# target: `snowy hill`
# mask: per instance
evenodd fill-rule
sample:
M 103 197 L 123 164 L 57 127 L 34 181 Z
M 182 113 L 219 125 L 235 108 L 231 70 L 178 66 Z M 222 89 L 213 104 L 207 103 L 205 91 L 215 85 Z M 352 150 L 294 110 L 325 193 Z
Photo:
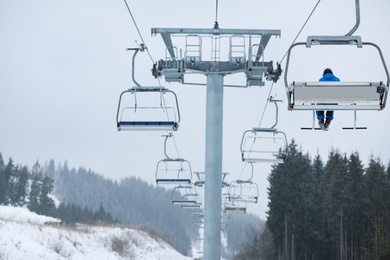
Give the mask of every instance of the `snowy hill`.
M 78 259 L 82 260 L 91 259 L 126 259 L 169 260 L 173 259 L 178 260 L 186 260 L 191 259 L 180 254 L 172 247 L 161 239 L 141 230 L 119 227 L 112 227 L 81 225 L 74 227 L 63 226 L 58 224 L 59 220 L 50 217 L 40 216 L 31 212 L 24 208 L 17 208 L 4 206 L 0 206 L 0 259 L 20 260 L 25 259 Z

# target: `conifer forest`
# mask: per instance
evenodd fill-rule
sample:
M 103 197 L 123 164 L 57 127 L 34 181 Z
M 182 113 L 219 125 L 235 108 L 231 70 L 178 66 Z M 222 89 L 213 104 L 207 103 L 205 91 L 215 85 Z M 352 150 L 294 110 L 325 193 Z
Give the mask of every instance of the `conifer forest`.
M 373 155 L 363 164 L 358 151 L 347 154 L 333 148 L 329 151 L 326 161 L 318 155 L 304 154 L 293 139 L 289 145 L 289 154 L 286 163 L 272 166 L 271 171 L 268 176 L 268 210 L 265 225 L 249 214 L 237 213 L 230 216 L 231 221 L 227 223 L 227 239 L 231 254 L 227 254 L 227 259 L 283 259 L 287 260 L 302 259 L 324 260 L 329 259 L 390 259 L 390 165 Z M 57 217 L 68 223 L 83 222 L 125 223 L 147 227 L 168 240 L 183 254 L 188 254 L 191 246 L 190 240 L 196 236 L 196 232 L 191 226 L 191 218 L 172 206 L 170 202 L 171 192 L 162 188 L 152 186 L 136 178 L 130 178 L 119 181 L 112 181 L 83 168 L 69 170 L 67 163 L 56 166 L 53 160 L 41 167 L 38 162 L 31 168 L 15 164 L 11 158 L 6 164 L 0 154 L 0 205 L 24 206 L 37 213 Z M 52 193 L 62 202 L 56 206 Z M 248 221 L 244 220 L 245 215 L 249 216 Z M 239 219 L 235 214 L 243 215 Z
M 266 229 L 250 243 L 238 259 L 384 259 L 390 259 L 390 167 L 385 165 L 379 158 L 372 157 L 368 159 L 368 164 L 364 167 L 358 152 L 354 152 L 349 155 L 342 153 L 336 149 L 331 150 L 325 163 L 319 155 L 312 156 L 301 151 L 293 140 L 289 145 L 289 156 L 287 162 L 273 167 L 268 178 L 270 182 L 268 204 L 269 208 Z

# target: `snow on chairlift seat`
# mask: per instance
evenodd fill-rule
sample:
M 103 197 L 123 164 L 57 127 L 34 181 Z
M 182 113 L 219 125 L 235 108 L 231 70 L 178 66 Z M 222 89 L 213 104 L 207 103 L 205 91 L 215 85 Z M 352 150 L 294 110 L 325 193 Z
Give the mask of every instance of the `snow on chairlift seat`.
M 387 87 L 381 82 L 310 82 L 293 82 L 289 87 L 289 110 L 381 110 L 384 105 L 384 93 L 387 92 Z

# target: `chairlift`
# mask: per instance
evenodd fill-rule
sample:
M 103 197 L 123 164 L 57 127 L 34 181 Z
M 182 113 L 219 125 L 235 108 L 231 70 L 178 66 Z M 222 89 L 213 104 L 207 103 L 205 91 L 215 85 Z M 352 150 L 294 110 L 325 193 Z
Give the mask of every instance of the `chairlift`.
M 278 163 L 283 163 L 287 160 L 288 150 L 287 137 L 285 133 L 281 131 L 278 131 L 275 127 L 278 122 L 278 109 L 277 102 L 280 102 L 280 100 L 276 100 L 270 97 L 269 102 L 274 102 L 276 109 L 276 120 L 273 126 L 269 128 L 265 128 L 255 127 L 250 130 L 246 130 L 243 134 L 241 144 L 241 153 L 242 161 L 250 163 L 258 162 L 273 163 L 280 164 Z
M 203 225 L 204 223 L 204 214 L 200 214 L 198 215 L 194 215 L 192 216 L 192 220 L 194 224 L 199 224 Z
M 190 214 L 199 216 L 204 214 L 203 209 L 201 208 L 197 208 L 195 209 L 189 209 Z
M 385 107 L 389 88 L 390 76 L 382 52 L 378 45 L 370 42 L 363 42 L 360 36 L 352 36 L 353 32 L 356 31 L 360 21 L 359 6 L 359 0 L 356 0 L 356 9 L 357 17 L 355 26 L 346 36 L 308 36 L 306 42 L 299 42 L 292 44 L 288 50 L 284 78 L 289 110 L 309 110 L 313 111 L 322 110 L 348 110 L 355 111 L 355 123 L 353 129 L 356 129 L 356 110 L 383 110 Z M 288 72 L 291 52 L 294 47 L 303 45 L 310 49 L 313 45 L 350 46 L 357 46 L 357 48 L 363 48 L 363 46 L 369 46 L 373 47 L 378 51 L 384 70 L 387 79 L 383 81 L 357 82 L 304 82 L 288 81 Z
M 200 220 L 193 220 L 192 224 L 193 223 L 195 225 L 197 225 L 202 226 L 204 223 L 204 221 L 199 219 Z
M 174 92 L 162 87 L 133 87 L 133 88 L 123 91 L 120 96 L 119 101 L 116 120 L 117 120 L 117 125 L 118 131 L 125 130 L 154 130 L 177 131 L 180 123 L 180 116 L 178 103 L 176 94 Z M 141 106 L 138 104 L 137 95 L 142 96 L 147 95 L 150 97 L 158 98 L 159 103 L 148 100 L 147 104 Z M 165 97 L 169 92 L 173 97 L 173 106 L 167 106 Z M 126 96 L 133 95 L 133 98 L 125 99 L 122 97 Z
M 179 205 L 185 208 L 187 206 L 193 208 L 199 208 L 201 204 L 200 197 L 196 190 L 193 186 L 188 186 L 190 185 L 184 186 L 181 185 L 176 187 L 172 190 L 172 195 L 171 200 L 173 205 Z
M 189 211 L 196 209 L 200 209 L 201 207 L 201 203 L 191 203 L 187 204 L 181 205 L 181 208 L 187 210 L 191 210 Z
M 180 121 L 180 115 L 177 97 L 175 93 L 161 86 L 157 87 L 152 86 L 150 87 L 141 86 L 135 79 L 135 58 L 139 50 L 143 52 L 146 48 L 142 43 L 140 48 L 129 48 L 126 50 L 135 50 L 132 61 L 132 78 L 136 86 L 122 92 L 119 98 L 116 121 L 118 131 L 125 130 L 154 130 L 177 131 Z
M 229 185 L 227 196 L 228 201 L 232 201 L 250 203 L 257 203 L 257 202 L 259 195 L 258 185 L 254 182 L 252 181 L 254 172 L 254 168 L 253 163 L 250 163 L 251 167 L 251 174 L 249 178 L 245 180 L 241 180 L 241 179 L 231 182 Z
M 237 180 L 230 183 L 228 193 L 228 199 L 231 201 L 239 202 L 252 203 L 257 203 L 259 195 L 258 185 L 250 180 Z
M 182 158 L 173 158 L 169 157 L 166 150 L 167 146 L 167 141 L 169 137 L 173 137 L 171 133 L 169 135 L 165 135 L 164 146 L 164 153 L 166 157 L 158 162 L 157 164 L 155 176 L 156 184 L 172 184 L 176 185 L 181 184 L 190 184 L 192 179 L 192 171 L 190 162 Z
M 155 177 L 156 175 L 156 184 L 176 184 L 174 185 L 181 184 L 190 184 L 192 178 L 191 167 L 190 162 L 184 159 L 180 158 L 166 158 L 161 160 L 157 163 L 156 172 Z
M 203 187 L 205 183 L 205 172 L 195 172 L 196 177 L 197 175 L 198 180 L 194 182 L 194 186 L 201 187 Z M 229 183 L 225 182 L 226 175 L 229 173 L 223 172 L 222 173 L 222 187 L 227 187 Z
M 224 213 L 231 212 L 235 212 L 246 213 L 246 207 L 247 209 L 246 203 L 242 202 L 234 201 L 230 201 L 227 196 L 223 204 L 223 211 Z

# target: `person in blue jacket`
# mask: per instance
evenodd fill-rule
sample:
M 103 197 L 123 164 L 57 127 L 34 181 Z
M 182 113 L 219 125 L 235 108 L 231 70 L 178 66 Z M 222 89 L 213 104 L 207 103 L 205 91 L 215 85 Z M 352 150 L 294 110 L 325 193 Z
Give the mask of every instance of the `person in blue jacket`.
M 334 117 L 334 111 L 326 111 L 326 113 L 325 115 L 325 111 L 316 111 L 316 113 L 318 121 L 319 126 L 324 129 L 327 130 L 330 124 Z M 323 73 L 323 77 L 318 81 L 340 81 L 340 79 L 338 77 L 334 76 L 332 71 L 330 68 L 326 68 Z

